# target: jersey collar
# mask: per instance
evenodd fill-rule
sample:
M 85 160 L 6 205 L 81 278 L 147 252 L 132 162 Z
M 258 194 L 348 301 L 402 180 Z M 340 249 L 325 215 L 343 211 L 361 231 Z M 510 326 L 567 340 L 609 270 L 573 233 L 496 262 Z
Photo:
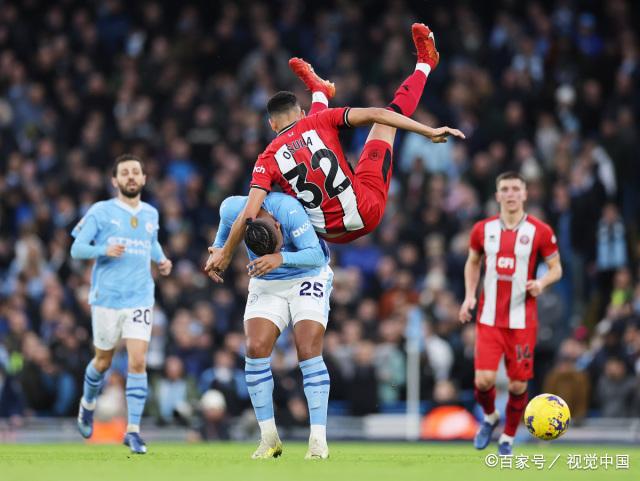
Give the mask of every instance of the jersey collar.
M 500 225 L 502 230 L 508 230 L 517 231 L 525 222 L 527 218 L 527 214 L 525 212 L 521 220 L 511 229 L 509 229 L 503 221 L 501 217 L 499 217 Z
M 136 215 L 141 211 L 142 207 L 142 202 L 140 202 L 136 208 L 134 208 L 121 201 L 120 199 L 114 197 L 114 201 L 117 206 L 123 209 L 129 213 L 133 215 Z
M 278 136 L 284 133 L 292 128 L 298 121 L 295 121 L 290 124 L 286 126 L 281 130 L 277 133 L 277 137 Z

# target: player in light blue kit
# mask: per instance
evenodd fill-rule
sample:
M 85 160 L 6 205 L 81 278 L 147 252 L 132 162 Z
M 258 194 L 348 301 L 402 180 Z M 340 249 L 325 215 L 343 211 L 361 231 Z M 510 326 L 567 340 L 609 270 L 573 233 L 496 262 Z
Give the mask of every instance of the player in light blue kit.
M 272 394 L 274 386 L 270 365 L 272 348 L 281 333 L 291 322 L 309 410 L 310 422 L 309 449 L 304 459 L 326 459 L 329 454 L 326 438 L 326 426 L 330 379 L 322 356 L 323 338 L 328 319 L 329 303 L 333 274 L 329 266 L 329 254 L 325 242 L 318 239 L 305 210 L 295 198 L 281 193 L 269 193 L 256 219 L 248 222 L 244 238 L 250 260 L 248 268 L 251 277 L 244 319 L 246 342 L 245 375 L 250 396 L 261 431 L 261 442 L 251 458 L 258 459 L 277 457 L 282 453 L 282 446 L 275 424 Z M 220 223 L 214 244 L 209 250 L 210 255 L 207 267 L 214 253 L 225 244 L 233 223 L 246 204 L 247 197 L 228 197 L 220 207 Z
M 172 262 L 166 258 L 158 241 L 159 215 L 155 208 L 139 199 L 146 180 L 142 160 L 132 154 L 123 154 L 115 160 L 112 175 L 112 186 L 118 190 L 116 198 L 95 203 L 72 231 L 75 240 L 71 248 L 72 257 L 78 259 L 94 259 L 89 299 L 92 309 L 92 322 L 95 356 L 86 368 L 83 392 L 79 408 L 78 427 L 82 437 L 89 438 L 93 431 L 93 417 L 98 393 L 103 383 L 105 373 L 111 364 L 115 346 L 121 337 L 125 339 L 128 356 L 128 372 L 126 384 L 126 396 L 128 412 L 128 426 L 124 442 L 135 454 L 146 454 L 146 446 L 140 435 L 140 422 L 147 396 L 146 355 L 151 334 L 154 298 L 154 283 L 151 273 L 151 260 L 157 263 L 160 273 L 166 277 L 171 272 Z

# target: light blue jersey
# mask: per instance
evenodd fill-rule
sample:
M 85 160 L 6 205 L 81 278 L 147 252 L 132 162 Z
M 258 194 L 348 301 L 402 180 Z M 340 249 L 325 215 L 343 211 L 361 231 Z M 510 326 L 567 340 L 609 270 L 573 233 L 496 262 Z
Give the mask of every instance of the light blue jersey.
M 160 262 L 166 259 L 158 240 L 159 217 L 158 210 L 143 201 L 135 209 L 115 198 L 95 203 L 71 232 L 75 240 L 71 248 L 71 257 L 83 259 L 96 258 L 93 268 L 89 301 L 91 305 L 116 309 L 150 307 L 154 304 L 154 282 L 151 274 L 150 261 Z M 117 258 L 106 256 L 107 246 L 121 243 L 126 248 L 124 254 Z
M 294 198 L 288 195 L 280 193 L 269 193 L 264 200 L 262 207 L 268 212 L 280 223 L 283 236 L 283 244 L 281 251 L 283 258 L 283 264 L 278 268 L 259 278 L 269 280 L 292 279 L 318 275 L 323 267 L 329 263 L 329 252 L 325 242 L 319 239 L 312 226 L 304 207 Z M 213 247 L 222 248 L 228 237 L 234 222 L 243 209 L 247 201 L 247 196 L 233 196 L 224 200 L 220 207 L 220 223 Z M 249 259 L 253 260 L 259 257 L 247 248 Z

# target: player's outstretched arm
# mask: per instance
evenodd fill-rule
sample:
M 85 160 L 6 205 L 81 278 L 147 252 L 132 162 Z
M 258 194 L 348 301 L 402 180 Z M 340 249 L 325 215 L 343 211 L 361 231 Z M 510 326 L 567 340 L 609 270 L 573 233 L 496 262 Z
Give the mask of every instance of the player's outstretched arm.
M 446 142 L 448 136 L 454 136 L 463 139 L 467 138 L 460 130 L 446 127 L 433 128 L 420 123 L 405 116 L 389 110 L 381 108 L 351 108 L 348 112 L 348 123 L 355 127 L 369 125 L 376 123 L 385 125 L 417 133 L 426 137 L 435 143 L 442 143 Z
M 246 227 L 246 219 L 254 219 L 258 214 L 268 192 L 258 188 L 251 188 L 249 192 L 248 199 L 244 208 L 233 223 L 227 239 L 223 247 L 219 249 L 210 249 L 210 255 L 206 263 L 204 270 L 214 282 L 220 283 L 224 282 L 221 275 L 228 266 L 237 247 L 243 238 Z
M 459 313 L 459 320 L 463 323 L 469 322 L 472 317 L 471 311 L 475 308 L 477 300 L 476 299 L 476 294 L 480 276 L 482 255 L 475 250 L 470 248 L 468 257 L 464 269 L 465 291 L 465 297 Z

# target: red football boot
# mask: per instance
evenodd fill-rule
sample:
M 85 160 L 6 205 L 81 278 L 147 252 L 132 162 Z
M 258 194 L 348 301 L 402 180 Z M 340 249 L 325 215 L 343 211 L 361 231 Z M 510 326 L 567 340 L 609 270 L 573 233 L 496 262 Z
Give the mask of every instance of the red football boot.
M 328 101 L 335 96 L 335 84 L 318 76 L 311 65 L 302 59 L 293 57 L 289 61 L 289 67 L 294 73 L 306 86 L 311 92 L 322 92 L 327 98 Z
M 434 36 L 433 32 L 425 25 L 421 23 L 414 23 L 412 26 L 412 36 L 417 52 L 417 63 L 427 63 L 431 68 L 431 70 L 435 69 L 439 61 L 439 54 L 436 48 Z

